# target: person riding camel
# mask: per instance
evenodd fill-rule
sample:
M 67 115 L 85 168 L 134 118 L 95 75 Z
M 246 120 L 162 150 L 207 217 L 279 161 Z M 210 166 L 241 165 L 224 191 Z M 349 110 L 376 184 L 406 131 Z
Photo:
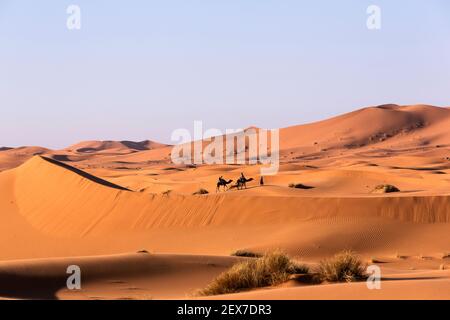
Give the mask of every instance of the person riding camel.
M 247 179 L 241 171 L 241 176 L 239 178 L 237 182 L 237 189 L 239 190 L 245 188 L 246 190 L 247 186 L 247 182 L 253 181 L 253 178 L 251 178 Z
M 220 191 L 220 187 L 223 187 L 224 191 L 228 190 L 230 188 L 227 186 L 233 182 L 233 180 L 228 180 L 228 181 L 223 178 L 223 176 L 220 176 L 218 180 L 217 185 L 216 192 Z

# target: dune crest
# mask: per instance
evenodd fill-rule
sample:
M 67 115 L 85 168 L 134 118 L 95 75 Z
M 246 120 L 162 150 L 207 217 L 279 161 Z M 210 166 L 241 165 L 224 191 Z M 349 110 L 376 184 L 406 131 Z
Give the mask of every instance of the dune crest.
M 390 140 L 394 143 L 405 140 L 417 132 L 421 132 L 426 140 L 430 143 L 434 140 L 450 139 L 450 134 L 443 124 L 450 121 L 450 110 L 443 108 L 425 105 L 406 106 L 388 105 L 365 108 L 329 119 L 314 123 L 286 128 L 280 131 L 282 149 L 297 148 L 303 146 L 311 146 L 316 143 L 323 148 L 357 148 L 380 143 Z M 393 141 L 395 139 L 400 141 Z
M 167 146 L 167 145 L 152 141 L 148 140 L 138 142 L 130 141 L 86 141 L 80 142 L 63 150 L 71 151 L 79 153 L 123 153 L 150 150 L 161 148 Z

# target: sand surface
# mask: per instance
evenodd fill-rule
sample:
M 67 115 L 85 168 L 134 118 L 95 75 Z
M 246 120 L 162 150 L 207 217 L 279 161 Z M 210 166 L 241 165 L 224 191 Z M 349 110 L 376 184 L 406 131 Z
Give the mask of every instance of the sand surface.
M 423 105 L 411 106 L 387 105 L 367 108 L 315 123 L 280 129 L 280 169 L 278 175 L 265 177 L 265 186 L 259 186 L 260 165 L 175 165 L 169 160 L 172 147 L 148 140 L 140 142 L 122 141 L 91 141 L 81 142 L 61 150 L 51 150 L 39 147 L 0 148 L 0 278 L 4 284 L 0 290 L 1 298 L 90 299 L 172 299 L 195 298 L 192 294 L 240 259 L 229 256 L 234 250 L 245 249 L 260 252 L 280 248 L 297 260 L 315 266 L 319 261 L 345 249 L 355 250 L 364 260 L 379 259 L 384 278 L 381 290 L 368 290 L 364 283 L 308 285 L 293 281 L 274 288 L 267 288 L 218 297 L 235 299 L 450 299 L 450 109 Z M 235 180 L 242 173 L 254 179 L 245 190 L 232 190 L 216 193 L 216 183 L 219 176 Z M 83 276 L 82 291 L 69 291 L 65 287 L 67 265 L 80 265 Z M 396 185 L 402 192 L 389 194 L 373 193 L 374 188 L 381 184 Z M 289 183 L 302 183 L 311 189 L 289 189 Z M 191 195 L 201 187 L 210 191 L 209 195 Z

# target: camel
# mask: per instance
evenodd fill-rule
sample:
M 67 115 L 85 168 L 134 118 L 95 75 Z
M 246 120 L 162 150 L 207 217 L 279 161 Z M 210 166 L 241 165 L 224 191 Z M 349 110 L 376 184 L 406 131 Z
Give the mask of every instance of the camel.
M 228 185 L 232 183 L 233 181 L 234 180 L 229 180 L 227 181 L 222 179 L 218 181 L 217 184 L 216 192 L 219 192 L 220 191 L 220 187 L 223 187 L 224 191 L 228 190 Z
M 237 182 L 236 186 L 238 190 L 240 190 L 244 188 L 246 189 L 247 188 L 246 183 L 249 182 L 253 181 L 255 179 L 251 178 L 247 179 L 243 177 L 242 177 L 238 179 Z

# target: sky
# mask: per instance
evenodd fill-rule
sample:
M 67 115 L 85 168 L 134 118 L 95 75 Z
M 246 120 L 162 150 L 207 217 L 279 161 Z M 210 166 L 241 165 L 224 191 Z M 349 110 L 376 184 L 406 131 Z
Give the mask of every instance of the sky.
M 153 140 L 169 143 L 172 131 L 181 127 L 192 131 L 194 120 L 203 121 L 204 128 L 232 129 L 252 126 L 276 128 L 316 121 L 367 106 L 389 103 L 406 104 L 423 103 L 450 107 L 450 2 L 446 0 L 310 0 L 130 0 L 126 1 L 102 0 L 0 0 L 0 146 L 36 145 L 58 149 L 83 140 Z M 81 30 L 69 30 L 66 23 L 69 15 L 66 11 L 71 4 L 78 5 L 81 11 Z M 381 30 L 368 30 L 366 23 L 368 18 L 367 7 L 377 5 L 381 10 Z

